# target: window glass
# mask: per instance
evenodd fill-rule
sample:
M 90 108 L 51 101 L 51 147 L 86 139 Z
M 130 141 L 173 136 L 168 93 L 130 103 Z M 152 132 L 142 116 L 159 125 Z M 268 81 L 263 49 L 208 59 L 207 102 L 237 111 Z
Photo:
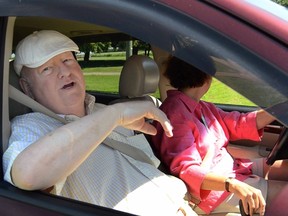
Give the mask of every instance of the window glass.
M 112 48 L 113 43 L 107 41 L 107 47 L 104 51 L 98 47 L 94 45 L 95 46 L 94 50 L 89 52 L 89 58 L 85 57 L 85 53 L 82 52 L 76 56 L 83 70 L 84 75 L 86 83 L 86 89 L 89 91 L 94 91 L 107 93 L 118 94 L 119 83 L 120 73 L 126 59 L 126 47 L 122 45 L 122 48 L 117 46 Z M 255 104 L 223 83 L 218 80 L 214 78 L 211 87 L 208 92 L 204 95 L 203 100 L 219 104 L 243 105 L 244 106 L 255 106 Z M 148 54 L 147 50 L 140 49 L 137 53 L 143 55 Z M 153 96 L 160 98 L 159 89 Z M 152 57 L 151 53 L 149 52 L 149 56 Z M 121 42 L 118 43 L 121 45 Z
M 78 61 L 82 68 L 84 75 L 86 83 L 86 91 L 95 91 L 100 92 L 117 94 L 118 93 L 120 74 L 127 57 L 133 54 L 140 55 L 147 55 L 152 58 L 152 54 L 150 50 L 150 46 L 138 40 L 133 40 L 132 43 L 127 43 L 127 41 L 93 43 L 89 44 L 90 50 L 89 55 L 81 50 L 81 48 L 84 50 L 86 48 L 84 47 L 80 47 L 81 53 L 77 55 Z M 128 51 L 131 49 L 131 52 Z
M 210 88 L 206 94 L 204 95 L 202 99 L 206 101 L 218 104 L 240 105 L 243 106 L 256 106 L 254 103 L 223 83 L 218 80 L 214 78 L 213 79 L 213 80 Z
M 91 91 L 95 91 L 109 93 L 118 93 L 119 79 L 121 70 L 126 59 L 125 51 L 108 51 L 110 52 L 96 53 L 91 52 L 90 55 L 89 61 L 84 61 L 83 57 L 78 58 L 79 64 L 81 65 L 84 75 L 86 83 L 86 90 Z

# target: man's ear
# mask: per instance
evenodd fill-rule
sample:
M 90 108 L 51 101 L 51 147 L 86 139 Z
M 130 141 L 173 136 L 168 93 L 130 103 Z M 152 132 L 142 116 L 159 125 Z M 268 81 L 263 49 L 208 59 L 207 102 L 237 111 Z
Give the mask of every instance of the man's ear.
M 31 87 L 29 83 L 26 79 L 21 77 L 19 80 L 19 83 L 24 93 L 33 99 L 35 99 L 35 98 L 31 89 Z

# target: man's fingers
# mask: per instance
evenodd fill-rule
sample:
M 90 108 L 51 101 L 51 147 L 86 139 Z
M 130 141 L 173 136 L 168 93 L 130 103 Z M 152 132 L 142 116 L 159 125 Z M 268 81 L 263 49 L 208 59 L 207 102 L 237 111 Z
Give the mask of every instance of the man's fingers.
M 123 110 L 122 115 L 120 115 L 120 124 L 125 127 L 135 130 L 141 131 L 141 132 L 153 135 L 155 135 L 157 132 L 154 126 L 153 126 L 147 122 L 145 122 L 145 119 L 150 119 L 159 122 L 163 128 L 165 132 L 165 133 L 168 137 L 172 137 L 173 135 L 172 129 L 173 129 L 172 125 L 171 125 L 169 120 L 164 112 L 163 112 L 158 108 L 150 102 L 143 102 L 137 101 L 139 102 L 132 102 L 120 103 L 114 106 L 118 106 L 121 108 L 117 108 L 115 109 L 122 110 Z
M 165 121 L 164 124 L 161 124 L 164 130 L 167 137 L 172 137 L 173 135 L 173 128 L 169 121 Z
M 151 135 L 156 135 L 157 131 L 155 127 L 149 123 L 147 122 L 145 122 L 142 127 L 141 127 L 139 131 L 143 133 L 145 133 Z
M 171 137 L 173 136 L 173 131 L 172 133 L 173 128 L 170 122 L 165 113 L 158 109 L 159 108 L 154 108 L 156 109 L 154 113 L 154 119 L 152 120 L 155 120 L 159 122 L 163 128 L 163 129 L 165 132 L 166 136 Z

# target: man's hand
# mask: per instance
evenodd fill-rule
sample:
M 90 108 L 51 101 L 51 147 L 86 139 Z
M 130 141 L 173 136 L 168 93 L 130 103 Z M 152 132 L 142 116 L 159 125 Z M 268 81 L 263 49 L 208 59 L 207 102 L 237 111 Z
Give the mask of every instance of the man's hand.
M 151 102 L 147 101 L 137 101 L 135 102 L 128 102 L 116 104 L 111 106 L 115 106 L 116 112 L 119 112 L 119 125 L 120 125 L 129 129 L 136 130 L 147 134 L 154 135 L 157 133 L 156 128 L 152 125 L 148 123 L 145 119 L 150 119 L 158 121 L 162 126 L 167 136 L 169 137 L 173 136 L 172 129 L 173 129 L 166 115 Z

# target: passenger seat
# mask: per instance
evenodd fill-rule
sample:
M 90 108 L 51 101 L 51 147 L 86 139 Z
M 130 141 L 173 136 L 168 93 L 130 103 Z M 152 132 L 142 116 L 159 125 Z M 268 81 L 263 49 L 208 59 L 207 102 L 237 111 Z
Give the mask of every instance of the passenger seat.
M 150 101 L 154 103 L 157 108 L 161 105 L 161 101 L 155 97 L 151 95 L 157 91 L 160 76 L 158 67 L 155 61 L 151 58 L 147 56 L 141 55 L 133 55 L 127 59 L 123 67 L 120 75 L 119 86 L 119 92 L 120 98 L 111 102 L 110 104 L 129 101 L 134 100 L 145 100 Z

